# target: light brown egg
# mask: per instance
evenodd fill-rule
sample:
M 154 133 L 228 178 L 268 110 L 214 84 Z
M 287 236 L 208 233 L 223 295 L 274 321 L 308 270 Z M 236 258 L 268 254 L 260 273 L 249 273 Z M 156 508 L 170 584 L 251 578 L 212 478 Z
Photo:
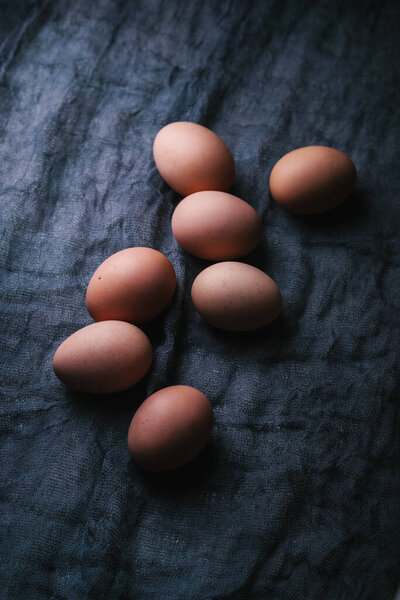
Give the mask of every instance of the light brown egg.
M 112 320 L 122 320 L 138 324 L 146 322 L 158 316 L 167 306 L 171 302 L 176 286 L 176 278 L 174 269 L 167 257 L 154 249 L 142 247 L 127 248 L 112 255 L 101 264 L 95 272 L 88 285 L 86 297 L 86 308 L 95 321 Z
M 254 250 L 261 241 L 263 232 L 261 220 L 257 213 L 250 205 L 239 198 L 227 193 L 215 191 L 201 191 L 188 196 L 179 203 L 172 216 L 172 231 L 178 243 L 187 251 L 196 256 L 204 259 L 216 261 L 225 260 L 241 257 Z
M 227 331 L 251 331 L 262 327 L 270 323 L 277 318 L 282 308 L 282 298 L 279 288 L 270 277 L 260 270 L 250 265 L 237 262 L 221 262 L 205 269 L 198 275 L 193 284 L 191 294 L 194 305 L 199 314 L 211 325 Z
M 119 321 L 101 321 L 87 326 L 77 331 L 69 337 L 58 347 L 53 359 L 53 369 L 58 378 L 66 385 L 80 391 L 98 394 L 112 393 L 124 390 L 132 386 L 145 376 L 151 366 L 152 358 L 152 348 L 149 340 L 145 334 L 134 325 Z
M 167 125 L 158 132 L 153 145 L 153 154 L 156 165 L 162 177 L 175 191 L 184 196 L 203 190 L 212 190 L 227 191 L 233 183 L 235 174 L 234 162 L 230 151 L 223 141 L 213 132 L 207 128 L 195 123 L 187 122 L 175 122 Z
M 270 190 L 275 201 L 294 214 L 307 215 L 322 213 L 336 207 L 348 197 L 354 188 L 357 176 L 355 166 L 349 157 L 340 151 L 332 148 L 321 146 L 309 146 L 292 151 L 282 157 L 273 167 L 270 177 Z
M 178 467 L 186 463 L 196 456 L 205 446 L 211 434 L 213 423 L 213 411 L 209 401 L 204 394 L 194 388 L 182 385 L 177 385 L 162 389 L 148 397 L 139 408 L 132 419 L 128 434 L 128 447 L 135 461 L 141 466 L 152 471 L 167 471 Z

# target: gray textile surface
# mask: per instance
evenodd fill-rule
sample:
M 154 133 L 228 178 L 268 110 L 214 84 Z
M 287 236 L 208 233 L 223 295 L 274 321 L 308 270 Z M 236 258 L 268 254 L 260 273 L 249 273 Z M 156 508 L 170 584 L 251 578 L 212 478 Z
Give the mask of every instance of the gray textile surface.
M 130 600 L 391 600 L 399 577 L 400 519 L 399 419 L 400 223 L 399 146 L 399 4 L 395 2 L 242 2 L 238 1 L 138 2 L 55 0 L 51 2 L 1 2 L 0 28 L 1 364 L 0 443 L 1 487 L 0 597 L 9 600 Z M 190 302 L 190 284 L 205 263 L 181 252 L 170 232 L 170 216 L 178 198 L 161 179 L 152 160 L 152 142 L 158 129 L 175 119 L 199 122 L 215 130 L 232 149 L 238 170 L 233 192 L 251 203 L 264 219 L 264 244 L 248 259 L 276 279 L 284 296 L 284 313 L 271 327 L 250 335 L 227 335 L 203 324 Z M 83 305 L 87 281 L 102 260 L 124 247 L 149 245 L 167 254 L 177 271 L 178 289 L 170 309 L 147 328 L 156 353 L 150 374 L 136 388 L 114 397 L 98 399 L 68 392 L 51 371 L 52 354 L 63 339 L 91 321 Z M 211 398 L 216 420 L 212 443 L 192 465 L 165 476 L 148 475 L 131 464 L 125 438 L 132 414 L 146 396 L 164 386 L 180 383 L 195 386 Z M 271 167 L 286 151 L 312 143 L 333 146 L 350 154 L 360 173 L 356 191 L 347 203 L 326 216 L 300 219 L 287 214 L 269 197 L 268 180 Z

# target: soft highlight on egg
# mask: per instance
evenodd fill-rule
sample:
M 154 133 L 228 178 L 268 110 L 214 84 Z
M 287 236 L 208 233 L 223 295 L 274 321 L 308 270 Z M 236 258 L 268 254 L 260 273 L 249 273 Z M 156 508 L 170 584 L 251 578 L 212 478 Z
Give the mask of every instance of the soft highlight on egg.
M 118 321 L 104 321 L 97 323 L 93 323 L 77 331 L 70 336 L 59 346 L 54 355 L 53 362 L 53 369 L 58 378 L 66 385 L 76 390 L 96 394 L 104 394 L 117 392 L 127 389 L 140 381 L 146 374 L 150 368 L 152 361 L 152 348 L 149 340 L 143 331 L 129 323 Z
M 251 331 L 262 327 L 274 321 L 282 310 L 282 297 L 278 286 L 268 275 L 253 266 L 243 263 L 230 261 L 217 263 L 203 270 L 196 278 L 192 286 L 191 295 L 193 303 L 196 309 L 206 322 L 218 328 L 229 331 Z
M 176 284 L 176 276 L 173 266 L 166 256 L 154 249 L 145 247 L 134 247 L 122 250 L 109 257 L 97 268 L 88 285 L 86 296 L 86 306 L 89 313 L 95 321 L 112 320 L 120 320 L 138 324 L 144 323 L 158 316 L 170 303 L 174 295 Z
M 228 191 L 233 183 L 235 175 L 235 169 L 233 157 L 229 149 L 219 136 L 209 129 L 196 123 L 180 121 L 171 123 L 162 128 L 156 135 L 153 146 L 153 155 L 158 170 L 163 178 L 172 189 L 184 196 L 203 190 L 209 190 Z
M 202 191 L 190 195 L 183 199 L 177 206 L 173 214 L 171 224 L 173 233 L 178 243 L 187 251 L 200 258 L 216 261 L 227 260 L 245 256 L 256 248 L 262 239 L 263 231 L 261 220 L 256 211 L 248 203 L 233 195 L 224 192 L 214 191 Z

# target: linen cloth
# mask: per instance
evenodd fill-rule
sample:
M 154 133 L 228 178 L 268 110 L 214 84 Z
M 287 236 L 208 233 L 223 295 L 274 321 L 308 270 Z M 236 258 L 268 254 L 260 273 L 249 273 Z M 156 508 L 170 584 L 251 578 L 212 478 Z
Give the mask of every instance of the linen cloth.
M 0 597 L 6 599 L 101 600 L 390 600 L 399 578 L 400 519 L 399 376 L 400 275 L 399 114 L 399 4 L 395 2 L 172 1 L 58 0 L 2 2 L 0 24 L 1 363 L 0 444 L 1 478 Z M 170 217 L 179 197 L 160 178 L 152 158 L 152 142 L 159 128 L 175 120 L 195 121 L 215 130 L 232 150 L 238 170 L 232 192 L 250 203 L 262 217 L 265 234 L 260 248 L 244 260 L 266 271 L 280 286 L 284 300 L 283 314 L 273 325 L 252 334 L 228 334 L 207 326 L 196 313 L 189 297 L 194 277 L 208 264 L 181 251 L 171 234 Z M 110 254 L 131 246 L 152 246 L 168 256 L 177 272 L 177 291 L 169 310 L 145 328 L 155 349 L 152 369 L 138 386 L 115 396 L 93 397 L 68 391 L 54 376 L 51 363 L 56 348 L 69 335 L 92 321 L 85 309 L 85 290 L 93 271 Z M 212 442 L 194 462 L 171 474 L 151 475 L 135 467 L 125 444 L 128 427 L 136 408 L 152 392 L 175 383 L 195 386 L 208 396 L 216 413 Z M 293 217 L 272 200 L 267 182 L 274 163 L 290 149 L 313 144 L 332 146 L 349 154 L 358 169 L 358 183 L 349 201 L 320 217 Z

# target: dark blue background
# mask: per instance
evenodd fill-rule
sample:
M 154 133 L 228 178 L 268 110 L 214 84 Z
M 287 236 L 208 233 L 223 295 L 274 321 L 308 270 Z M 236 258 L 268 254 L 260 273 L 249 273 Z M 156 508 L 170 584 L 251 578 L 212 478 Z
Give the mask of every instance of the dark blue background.
M 400 485 L 398 420 L 400 294 L 399 9 L 398 2 L 161 1 L 57 0 L 50 2 L 2 2 L 0 60 L 1 335 L 3 348 L 0 369 L 2 387 L 0 439 L 1 483 L 0 597 L 5 599 L 114 600 L 390 600 L 399 576 Z M 170 231 L 170 216 L 178 198 L 161 179 L 152 160 L 152 142 L 159 128 L 173 120 L 192 120 L 214 129 L 232 149 L 238 170 L 233 192 L 251 203 L 264 219 L 263 246 L 248 259 L 277 280 L 284 297 L 284 314 L 268 329 L 249 335 L 228 335 L 206 326 L 190 302 L 190 286 L 196 274 L 207 264 L 180 251 Z M 63 339 L 91 321 L 84 304 L 86 285 L 99 262 L 120 249 L 136 245 L 152 246 L 166 254 L 176 269 L 179 287 L 169 311 L 146 328 L 154 345 L 155 359 L 150 373 L 139 386 L 115 397 L 97 399 L 68 392 L 52 373 L 52 355 Z M 212 400 L 216 422 L 212 443 L 192 465 L 165 476 L 147 475 L 132 464 L 126 446 L 127 429 L 135 409 L 146 396 L 164 386 L 181 383 L 197 387 Z M 355 193 L 346 204 L 323 217 L 303 218 L 290 216 L 272 201 L 267 184 L 272 166 L 285 152 L 311 143 L 333 146 L 351 155 L 360 174 Z

